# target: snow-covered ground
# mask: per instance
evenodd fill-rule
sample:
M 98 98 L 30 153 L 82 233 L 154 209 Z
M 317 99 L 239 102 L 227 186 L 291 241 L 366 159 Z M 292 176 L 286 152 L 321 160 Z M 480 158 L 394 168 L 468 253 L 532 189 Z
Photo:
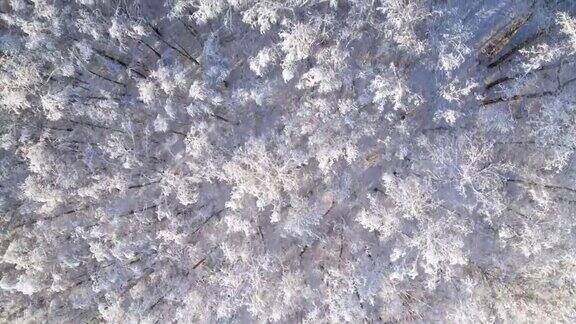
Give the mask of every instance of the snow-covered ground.
M 0 322 L 19 323 L 254 323 L 407 323 L 575 323 L 576 319 L 576 2 L 555 0 L 0 0 Z

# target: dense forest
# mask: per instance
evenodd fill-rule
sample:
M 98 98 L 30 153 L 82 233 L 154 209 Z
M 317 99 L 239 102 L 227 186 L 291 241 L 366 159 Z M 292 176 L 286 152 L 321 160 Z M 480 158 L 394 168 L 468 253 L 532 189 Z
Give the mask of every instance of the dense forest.
M 567 0 L 0 0 L 0 323 L 572 323 L 576 322 L 576 28 L 576 1 Z

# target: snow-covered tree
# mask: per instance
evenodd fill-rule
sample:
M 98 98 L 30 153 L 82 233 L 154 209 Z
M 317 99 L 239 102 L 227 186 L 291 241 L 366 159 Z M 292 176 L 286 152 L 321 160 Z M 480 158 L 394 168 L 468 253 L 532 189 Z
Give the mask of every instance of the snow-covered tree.
M 0 322 L 28 323 L 111 322 L 147 323 L 274 322 L 332 323 L 389 322 L 571 323 L 576 321 L 576 241 L 573 234 L 576 221 L 576 64 L 576 3 L 558 0 L 446 1 L 424 0 L 128 0 L 0 0 Z

